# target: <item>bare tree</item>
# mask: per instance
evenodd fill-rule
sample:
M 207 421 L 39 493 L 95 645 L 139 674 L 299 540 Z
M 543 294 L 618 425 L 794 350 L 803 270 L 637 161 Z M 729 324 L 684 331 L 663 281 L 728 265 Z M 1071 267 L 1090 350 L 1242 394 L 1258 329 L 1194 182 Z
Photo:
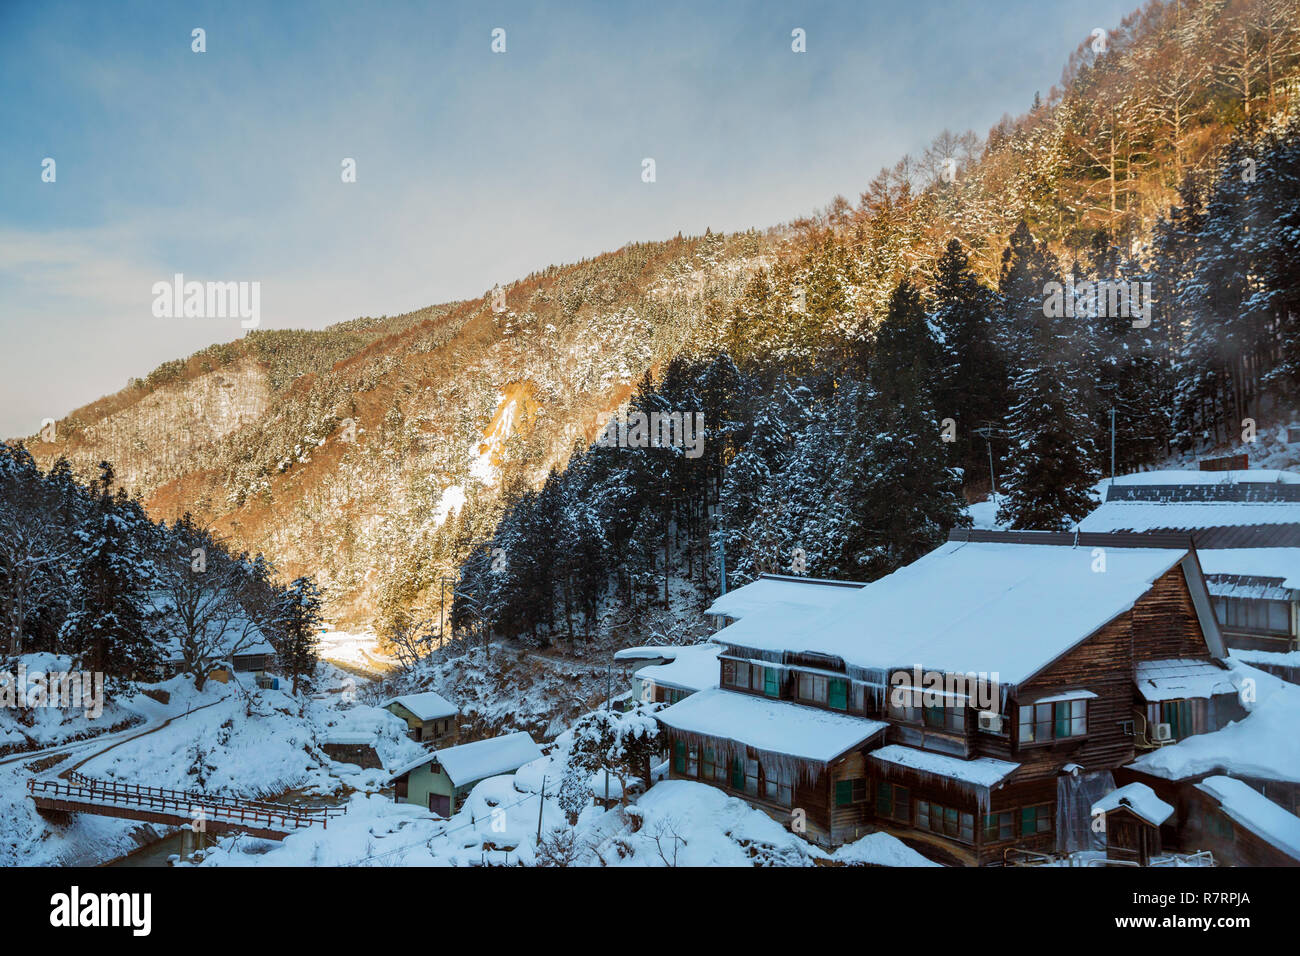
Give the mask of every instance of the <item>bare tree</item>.
M 1145 68 L 1153 79 L 1151 99 L 1145 104 L 1146 117 L 1164 131 L 1174 156 L 1174 184 L 1181 182 L 1185 163 L 1183 150 L 1188 134 L 1189 125 L 1198 117 L 1201 110 L 1196 106 L 1200 99 L 1207 70 L 1205 62 L 1188 54 L 1176 44 L 1148 56 Z
M 1250 24 L 1245 18 L 1236 18 L 1227 28 L 1221 46 L 1226 58 L 1218 68 L 1219 81 L 1232 93 L 1241 98 L 1245 116 L 1250 117 L 1252 92 L 1262 67 L 1262 55 L 1252 37 Z
M 232 665 L 234 657 L 266 639 L 264 630 L 276 626 L 275 610 L 262 603 L 247 562 L 229 555 L 204 531 L 191 527 L 177 536 L 185 548 L 174 552 L 160 570 L 163 585 L 154 597 L 161 633 L 179 655 L 184 669 L 193 675 L 196 689 L 201 690 L 213 672 L 226 665 Z
M 391 648 L 391 652 L 402 668 L 409 669 L 430 653 L 437 631 L 431 620 L 403 616 L 385 630 L 384 635 Z

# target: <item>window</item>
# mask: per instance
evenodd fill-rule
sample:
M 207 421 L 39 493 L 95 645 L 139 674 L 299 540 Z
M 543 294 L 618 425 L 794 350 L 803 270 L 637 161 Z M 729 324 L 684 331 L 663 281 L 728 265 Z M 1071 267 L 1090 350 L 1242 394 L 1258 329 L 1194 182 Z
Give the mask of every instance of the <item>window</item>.
M 793 782 L 792 778 L 786 776 L 779 770 L 768 770 L 768 768 L 761 768 L 763 779 L 765 799 L 783 806 L 792 806 L 792 798 Z
M 848 682 L 844 679 L 833 678 L 828 681 L 828 702 L 831 709 L 843 711 L 847 710 Z
M 1087 700 L 1070 700 L 1051 703 L 1028 704 L 1019 706 L 1019 744 L 1041 743 L 1053 740 L 1087 736 Z
M 695 778 L 698 777 L 698 750 L 692 746 L 687 750 L 686 773 L 689 777 Z
M 865 714 L 867 710 L 866 695 L 866 684 L 854 682 L 851 686 L 850 710 L 855 713 L 861 714 Z
M 1235 598 L 1217 598 L 1216 603 L 1219 619 L 1225 626 L 1255 631 L 1282 633 L 1290 633 L 1290 607 L 1287 601 Z
M 824 676 L 805 673 L 800 673 L 798 677 L 798 696 L 801 701 L 818 704 L 826 704 L 828 700 L 828 679 Z
M 712 780 L 715 776 L 715 753 L 712 747 L 705 747 L 702 752 L 700 768 L 700 778 L 706 780 Z
M 997 813 L 984 815 L 983 838 L 985 842 L 997 842 L 1014 839 L 1014 819 L 1012 810 Z
M 1052 827 L 1051 816 L 1051 804 L 1043 804 L 1021 808 L 1021 836 L 1027 836 L 1051 832 Z
M 888 783 L 881 783 L 877 791 L 876 811 L 879 816 L 905 823 L 909 823 L 911 818 L 910 807 L 910 795 L 907 788 Z
M 864 802 L 866 798 L 866 778 L 854 778 L 835 781 L 835 806 L 840 807 Z
M 759 765 L 757 759 L 747 758 L 744 761 L 744 792 L 755 797 L 760 794 L 759 779 Z
M 968 843 L 973 842 L 974 821 L 973 814 L 925 801 L 917 800 L 916 805 L 916 828 L 922 829 Z
M 751 678 L 750 671 L 750 664 L 746 662 L 734 662 L 734 682 L 735 686 L 743 689 L 749 687 Z
M 1235 834 L 1233 826 L 1229 819 L 1219 811 L 1214 811 L 1205 816 L 1205 830 L 1208 835 L 1231 842 L 1235 840 Z
M 888 713 L 891 718 L 903 722 L 916 723 L 921 721 L 921 709 L 909 703 L 896 703 L 892 698 L 892 693 L 888 709 Z

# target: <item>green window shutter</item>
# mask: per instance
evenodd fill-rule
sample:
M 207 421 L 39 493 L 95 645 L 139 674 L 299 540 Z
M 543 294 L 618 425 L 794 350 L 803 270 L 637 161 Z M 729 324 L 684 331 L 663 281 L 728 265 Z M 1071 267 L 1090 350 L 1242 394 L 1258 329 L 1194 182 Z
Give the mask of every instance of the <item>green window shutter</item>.
M 840 780 L 835 782 L 835 806 L 847 806 L 852 804 L 852 780 Z
M 684 773 L 686 768 L 686 747 L 684 741 L 679 740 L 674 742 L 674 770 L 680 773 Z
M 1055 735 L 1058 738 L 1065 738 L 1069 736 L 1070 730 L 1069 715 L 1070 711 L 1068 703 L 1056 703 L 1054 711 Z
M 745 776 L 743 762 L 738 758 L 733 758 L 731 764 L 731 784 L 734 789 L 743 790 L 745 786 Z
M 1026 807 L 1021 809 L 1021 836 L 1028 836 L 1037 833 L 1037 807 Z
M 879 815 L 889 817 L 892 813 L 892 785 L 887 783 L 881 783 L 877 790 L 877 801 L 876 799 L 877 812 Z
M 842 679 L 831 679 L 829 683 L 829 708 L 839 710 L 847 710 L 847 681 Z
M 765 674 L 764 683 L 764 692 L 766 696 L 773 697 L 779 697 L 779 690 L 778 673 L 776 668 L 768 667 L 764 669 Z

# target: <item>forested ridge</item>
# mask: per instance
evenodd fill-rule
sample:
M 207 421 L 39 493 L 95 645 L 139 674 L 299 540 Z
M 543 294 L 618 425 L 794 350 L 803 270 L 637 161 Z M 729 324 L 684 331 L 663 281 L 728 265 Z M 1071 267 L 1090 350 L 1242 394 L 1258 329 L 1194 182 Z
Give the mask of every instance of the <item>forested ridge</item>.
M 681 601 L 673 582 L 695 582 L 694 602 L 717 589 L 720 552 L 736 582 L 773 568 L 833 577 L 876 578 L 923 553 L 963 519 L 962 504 L 988 493 L 991 449 L 1004 520 L 1017 527 L 1064 527 L 1087 507 L 1087 490 L 1109 465 L 1109 411 L 1116 408 L 1118 466 L 1124 470 L 1232 439 L 1252 417 L 1263 429 L 1289 418 L 1296 382 L 1296 120 L 1300 19 L 1294 0 L 1150 2 L 1098 42 L 1084 38 L 1056 86 L 984 134 L 942 132 L 927 150 L 879 173 L 854 202 L 839 196 L 815 215 L 770 229 L 642 243 L 505 284 L 501 310 L 493 296 L 305 333 L 259 333 L 176 364 L 57 423 L 55 441 L 26 443 L 43 468 L 65 453 L 83 482 L 107 458 L 155 519 L 188 513 L 239 548 L 271 554 L 286 575 L 312 574 L 328 588 L 334 614 L 401 629 L 436 628 L 445 579 L 460 578 L 455 620 L 463 635 L 485 626 L 539 643 L 622 627 L 629 637 L 669 626 L 653 614 Z M 673 448 L 591 447 L 605 421 L 620 409 L 704 412 L 705 454 L 692 460 Z M 1149 284 L 1151 311 L 1142 327 L 1084 297 L 1073 316 L 1044 314 L 1045 288 L 1090 283 Z M 514 395 L 524 395 L 486 481 L 474 471 L 486 428 Z

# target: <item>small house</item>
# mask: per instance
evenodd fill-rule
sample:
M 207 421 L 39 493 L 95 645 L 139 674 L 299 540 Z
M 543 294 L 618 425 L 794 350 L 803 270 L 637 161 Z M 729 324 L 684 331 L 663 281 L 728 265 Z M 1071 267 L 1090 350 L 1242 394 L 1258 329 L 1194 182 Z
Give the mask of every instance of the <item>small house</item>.
M 414 740 L 438 748 L 454 746 L 459 737 L 458 707 L 434 691 L 395 697 L 382 704 L 383 708 L 406 721 L 409 735 Z
M 395 801 L 419 805 L 442 817 L 450 817 L 460 808 L 474 786 L 487 778 L 516 771 L 524 765 L 542 757 L 540 749 L 525 731 L 447 748 L 422 756 L 397 769 L 389 778 L 395 787 Z
M 1104 818 L 1104 832 L 1106 836 L 1107 859 L 1147 866 L 1151 858 L 1162 855 L 1162 840 L 1160 828 L 1174 815 L 1174 807 L 1160 799 L 1150 787 L 1137 781 L 1114 790 L 1092 805 L 1093 816 Z

